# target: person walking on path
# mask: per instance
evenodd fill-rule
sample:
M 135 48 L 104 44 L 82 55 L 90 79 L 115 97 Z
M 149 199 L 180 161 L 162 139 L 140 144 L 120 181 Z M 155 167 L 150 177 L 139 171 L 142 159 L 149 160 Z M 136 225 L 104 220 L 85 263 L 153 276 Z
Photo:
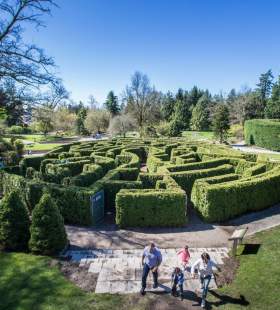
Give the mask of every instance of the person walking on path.
M 184 270 L 186 270 L 186 268 L 190 258 L 190 255 L 187 244 L 186 246 L 177 252 L 177 255 L 179 260 L 182 265 Z
M 172 274 L 172 285 L 171 294 L 176 297 L 177 297 L 177 284 L 179 287 L 181 300 L 183 300 L 183 289 L 184 279 L 184 275 L 180 268 L 178 267 L 177 266 L 174 270 L 174 272 Z
M 192 266 L 191 268 L 191 272 L 193 279 L 195 276 L 195 271 L 197 268 L 199 274 L 202 292 L 202 298 L 201 307 L 205 307 L 206 302 L 206 298 L 210 281 L 213 274 L 213 267 L 217 268 L 220 272 L 220 269 L 215 262 L 212 261 L 208 253 L 204 252 L 203 254 L 202 252 L 201 258 L 196 261 Z
M 142 277 L 142 283 L 141 294 L 143 295 L 145 294 L 146 284 L 147 278 L 150 271 L 152 271 L 153 279 L 154 285 L 153 283 L 153 288 L 157 288 L 158 286 L 158 268 L 160 265 L 162 261 L 162 256 L 160 251 L 155 245 L 152 241 L 144 250 L 143 252 L 142 259 L 143 270 Z

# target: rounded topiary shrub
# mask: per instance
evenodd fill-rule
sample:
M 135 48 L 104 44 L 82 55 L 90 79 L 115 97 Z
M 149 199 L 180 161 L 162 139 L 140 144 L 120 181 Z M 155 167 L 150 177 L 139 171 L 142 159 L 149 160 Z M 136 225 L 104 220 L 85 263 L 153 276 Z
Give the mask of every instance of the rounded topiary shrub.
M 39 254 L 50 255 L 55 254 L 64 249 L 67 243 L 67 238 L 64 226 L 64 222 L 62 217 L 56 204 L 49 194 L 45 193 L 42 196 L 39 202 L 35 207 L 32 213 L 32 222 L 30 230 L 31 234 L 31 238 L 29 242 L 29 247 L 32 252 Z
M 0 248 L 8 250 L 26 250 L 28 247 L 28 241 L 30 237 L 29 226 L 29 218 L 27 210 L 19 195 L 17 191 L 13 191 L 3 198 L 0 204 Z

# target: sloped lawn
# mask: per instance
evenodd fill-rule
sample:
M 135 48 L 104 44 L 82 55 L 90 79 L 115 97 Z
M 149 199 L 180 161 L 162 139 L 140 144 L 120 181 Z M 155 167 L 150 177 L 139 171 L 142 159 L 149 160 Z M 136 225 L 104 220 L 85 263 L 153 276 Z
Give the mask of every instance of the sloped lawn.
M 214 295 L 209 294 L 210 305 L 214 308 L 225 309 L 259 309 L 276 310 L 280 309 L 279 295 L 280 293 L 280 265 L 279 261 L 280 253 L 280 226 L 279 226 L 268 231 L 258 233 L 253 237 L 248 238 L 245 243 L 248 244 L 247 249 L 244 249 L 247 254 L 243 254 L 239 256 L 240 266 L 235 279 L 233 283 L 213 293 Z M 257 250 L 259 243 L 260 247 L 255 255 L 253 250 Z M 242 253 L 244 247 L 240 247 L 239 252 Z

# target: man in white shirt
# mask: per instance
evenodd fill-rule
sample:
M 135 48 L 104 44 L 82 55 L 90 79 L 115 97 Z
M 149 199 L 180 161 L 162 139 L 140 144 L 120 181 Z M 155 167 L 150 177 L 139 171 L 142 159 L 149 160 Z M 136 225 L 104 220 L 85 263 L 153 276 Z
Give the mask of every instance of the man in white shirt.
M 192 266 L 191 271 L 193 278 L 195 277 L 195 271 L 197 268 L 199 274 L 202 292 L 202 298 L 201 307 L 205 307 L 207 293 L 208 291 L 208 287 L 211 280 L 211 278 L 213 274 L 213 267 L 217 268 L 220 272 L 220 269 L 215 262 L 212 261 L 208 253 L 204 252 L 201 256 L 201 258 L 196 261 Z

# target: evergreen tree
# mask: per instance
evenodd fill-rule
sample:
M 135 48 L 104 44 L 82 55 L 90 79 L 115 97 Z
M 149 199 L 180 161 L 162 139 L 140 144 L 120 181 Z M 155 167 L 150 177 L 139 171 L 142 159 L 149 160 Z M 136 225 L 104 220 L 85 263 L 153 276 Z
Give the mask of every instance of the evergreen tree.
M 184 130 L 190 129 L 189 128 L 191 115 L 190 106 L 190 101 L 188 92 L 185 92 L 181 89 L 179 89 L 176 95 L 175 112 L 174 110 L 170 124 L 170 130 L 169 135 L 173 136 L 177 136 L 178 135 Z
M 235 89 L 233 87 L 233 90 L 232 88 L 228 94 L 227 101 L 228 105 L 229 104 L 235 103 L 234 102 L 237 98 L 237 94 Z
M 114 92 L 112 91 L 110 91 L 107 96 L 107 98 L 104 104 L 106 108 L 110 113 L 112 117 L 113 117 L 120 113 L 120 107 L 118 101 L 118 97 L 114 95 Z
M 225 142 L 227 137 L 227 133 L 230 127 L 229 115 L 229 111 L 228 107 L 224 104 L 218 104 L 216 108 L 214 113 L 212 122 L 213 130 L 216 136 L 218 137 L 220 142 Z
M 62 217 L 56 204 L 49 194 L 45 193 L 42 196 L 39 202 L 35 207 L 32 213 L 32 223 L 30 228 L 31 236 L 29 243 L 29 247 L 32 252 L 45 255 L 50 255 L 55 254 L 64 249 L 67 244 L 67 238 L 64 226 L 64 221 Z
M 79 109 L 77 113 L 76 126 L 76 130 L 77 134 L 83 135 L 87 134 L 87 131 L 85 127 L 85 121 L 87 114 L 87 110 L 81 102 L 80 101 L 79 108 Z
M 170 121 L 173 113 L 174 113 L 175 109 L 175 105 L 176 101 L 172 93 L 170 92 L 166 92 L 168 93 L 164 96 L 162 106 L 162 115 L 164 120 L 169 121 Z
M 210 113 L 209 111 L 210 101 L 209 97 L 207 95 L 203 95 L 198 101 L 198 102 L 192 111 L 192 116 L 190 124 L 191 129 L 194 130 L 200 131 L 201 130 L 208 130 L 210 125 L 209 115 Z
M 195 85 L 190 91 L 188 94 L 188 98 L 189 104 L 191 110 L 195 107 L 198 102 L 198 100 L 202 97 L 204 93 L 203 90 L 198 89 L 197 85 L 196 87 Z
M 267 72 L 260 75 L 259 82 L 257 85 L 257 89 L 256 90 L 259 95 L 262 106 L 263 104 L 263 110 L 271 93 L 271 91 L 273 84 L 273 78 L 274 78 L 271 70 L 268 70 Z
M 15 190 L 3 198 L 0 204 L 0 244 L 1 248 L 9 250 L 26 250 L 28 247 L 28 241 L 30 236 L 29 229 L 29 219 L 27 211 L 24 204 L 21 199 L 20 195 Z
M 265 115 L 267 118 L 276 119 L 280 119 L 280 75 L 278 78 L 278 82 L 277 82 L 273 85 L 271 98 L 268 100 L 267 105 L 265 109 Z

